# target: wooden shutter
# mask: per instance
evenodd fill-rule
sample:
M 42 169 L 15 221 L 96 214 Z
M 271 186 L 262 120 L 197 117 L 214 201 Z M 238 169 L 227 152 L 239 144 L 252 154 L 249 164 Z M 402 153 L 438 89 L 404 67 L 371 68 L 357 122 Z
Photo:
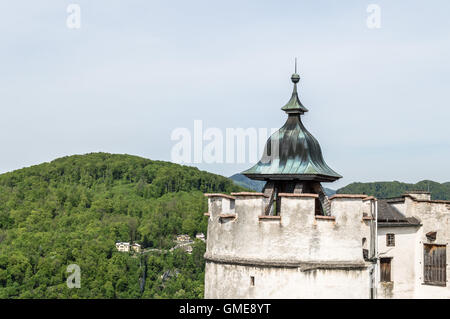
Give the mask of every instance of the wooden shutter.
M 446 285 L 446 245 L 424 244 L 424 257 L 423 261 L 424 265 L 424 283 L 442 285 Z
M 380 258 L 380 281 L 383 282 L 390 282 L 391 280 L 391 258 Z

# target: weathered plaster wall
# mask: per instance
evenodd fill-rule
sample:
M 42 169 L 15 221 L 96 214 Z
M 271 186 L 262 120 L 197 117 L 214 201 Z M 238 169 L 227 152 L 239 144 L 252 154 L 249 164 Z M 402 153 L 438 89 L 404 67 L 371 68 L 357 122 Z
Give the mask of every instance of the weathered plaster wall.
M 329 298 L 348 297 L 369 298 L 370 280 L 367 268 L 369 264 L 364 261 L 362 251 L 362 238 L 370 239 L 370 226 L 371 220 L 367 219 L 370 208 L 361 198 L 336 198 L 331 201 L 331 218 L 319 218 L 314 215 L 315 196 L 296 196 L 282 197 L 281 204 L 280 217 L 260 218 L 269 200 L 263 196 L 238 196 L 235 201 L 234 213 L 225 215 L 222 208 L 229 206 L 230 198 L 210 197 L 209 202 L 208 239 L 205 257 L 207 261 L 205 277 L 205 298 L 271 298 L 277 296 L 281 298 Z M 259 290 L 249 288 L 250 276 L 259 277 Z M 317 270 L 304 270 L 310 266 Z M 330 290 L 325 292 L 324 287 Z
M 378 298 L 382 299 L 389 298 L 414 298 L 416 269 L 414 265 L 417 258 L 416 246 L 415 243 L 419 240 L 418 227 L 378 227 L 378 254 L 380 258 L 387 257 L 391 257 L 391 279 L 392 283 L 384 283 L 380 282 L 378 286 Z M 390 247 L 386 245 L 386 233 L 395 234 L 395 247 Z M 378 282 L 380 274 L 378 271 Z
M 424 284 L 423 279 L 424 272 L 423 261 L 424 243 L 447 245 L 447 279 L 450 271 L 448 259 L 450 258 L 450 249 L 448 245 L 450 238 L 450 206 L 448 202 L 436 201 L 430 200 L 429 194 L 411 194 L 411 196 L 405 196 L 403 202 L 391 204 L 401 211 L 406 217 L 417 217 L 423 226 L 417 227 L 400 227 L 378 228 L 378 248 L 380 257 L 393 257 L 392 266 L 392 275 L 393 285 L 379 283 L 378 288 L 378 298 L 450 298 L 450 287 L 448 281 L 446 286 L 435 286 Z M 396 247 L 386 247 L 385 233 L 394 233 L 396 236 Z M 432 241 L 426 237 L 426 233 L 433 231 L 437 232 L 436 240 Z
M 241 196 L 235 203 L 235 218 L 222 218 L 222 202 L 226 203 L 228 199 L 216 198 L 210 198 L 210 212 L 208 228 L 207 254 L 210 255 L 257 259 L 267 261 L 289 260 L 306 262 L 311 261 L 337 261 L 362 263 L 362 237 L 370 238 L 370 221 L 363 220 L 363 204 L 361 199 L 336 199 L 331 201 L 331 213 L 335 220 L 325 219 L 317 219 L 314 214 L 315 198 L 307 197 L 282 197 L 280 219 L 260 220 L 266 200 L 263 196 Z
M 234 265 L 206 262 L 205 277 L 209 279 L 205 281 L 205 298 L 218 298 L 222 299 L 235 298 L 268 298 L 272 299 L 281 298 L 335 298 L 369 298 L 369 286 L 367 270 L 350 271 L 346 270 L 320 270 L 303 271 L 298 268 L 261 267 Z M 250 276 L 254 276 L 254 287 L 251 283 Z M 351 283 L 351 289 L 349 289 L 349 283 Z
M 438 244 L 442 244 L 447 245 L 446 253 L 447 255 L 447 278 L 448 278 L 450 270 L 449 264 L 450 252 L 450 248 L 448 244 L 450 239 L 450 205 L 444 202 L 421 200 L 415 200 L 405 196 L 406 216 L 414 216 L 420 220 L 423 225 L 418 233 L 418 239 L 415 244 L 416 248 L 416 255 L 415 270 L 417 275 L 415 282 L 415 298 L 450 298 L 450 287 L 448 280 L 445 287 L 427 285 L 423 284 L 423 243 Z M 426 232 L 437 231 L 436 241 L 430 241 L 426 236 Z
M 280 217 L 260 219 L 269 198 L 249 195 L 232 197 L 210 197 L 205 280 L 205 298 L 368 298 L 370 289 L 369 266 L 362 258 L 363 238 L 367 238 L 363 248 L 371 247 L 370 225 L 374 225 L 370 219 L 374 208 L 372 200 L 338 197 L 331 200 L 331 218 L 319 218 L 314 215 L 315 197 L 299 196 L 282 197 Z M 447 244 L 447 260 L 450 255 L 448 243 L 450 239 L 450 202 L 428 200 L 430 196 L 418 194 L 406 197 L 392 204 L 408 217 L 417 217 L 421 222 L 421 227 L 379 227 L 377 237 L 378 257 L 392 257 L 391 284 L 377 283 L 377 298 L 450 298 L 450 286 L 432 286 L 423 284 L 423 243 Z M 395 247 L 386 247 L 386 233 L 394 233 L 396 237 Z M 437 232 L 437 239 L 431 242 L 425 235 L 429 232 Z M 251 285 L 250 277 L 254 277 L 255 285 Z M 450 268 L 447 264 L 447 277 L 450 272 Z M 377 281 L 380 275 L 378 268 Z

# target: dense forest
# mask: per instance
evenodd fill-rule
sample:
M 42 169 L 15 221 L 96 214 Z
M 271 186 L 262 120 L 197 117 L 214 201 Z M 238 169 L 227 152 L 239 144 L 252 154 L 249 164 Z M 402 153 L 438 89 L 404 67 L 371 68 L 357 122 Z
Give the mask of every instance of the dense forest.
M 193 237 L 198 233 L 206 233 L 207 221 L 203 214 L 207 209 L 207 202 L 203 192 L 219 192 L 228 193 L 245 189 L 229 179 L 194 168 L 161 161 L 154 161 L 134 156 L 93 153 L 62 158 L 50 162 L 0 175 L 0 298 L 203 298 L 204 260 L 205 243 L 199 240 L 194 242 L 192 254 L 187 254 L 183 249 L 174 249 L 176 234 L 187 234 Z M 430 181 L 422 181 L 416 184 L 409 184 L 397 182 L 353 183 L 338 190 L 338 193 L 363 193 L 381 198 L 399 196 L 408 190 L 430 190 L 434 199 L 450 199 L 450 183 L 441 184 Z M 66 282 L 68 275 L 67 266 L 71 264 L 77 264 L 81 271 L 81 288 L 68 289 Z M 143 253 L 118 252 L 115 245 L 118 240 L 142 244 Z
M 403 183 L 398 181 L 388 182 L 353 183 L 337 190 L 337 193 L 344 194 L 365 194 L 374 196 L 378 198 L 389 198 L 401 196 L 403 194 L 407 191 L 419 190 L 431 192 L 432 199 L 446 200 L 450 200 L 450 182 L 444 183 L 439 183 L 427 180 L 424 180 L 414 184 Z
M 94 153 L 61 158 L 51 162 L 0 175 L 0 298 L 203 298 L 204 260 L 205 244 L 199 240 L 194 243 L 192 255 L 180 249 L 169 250 L 175 245 L 174 241 L 176 234 L 187 234 L 206 233 L 207 221 L 203 214 L 207 209 L 207 202 L 203 192 L 229 192 L 243 190 L 229 179 L 190 167 L 159 161 L 154 161 L 134 156 Z M 66 284 L 67 268 L 71 264 L 78 264 L 81 270 L 81 288 L 69 289 Z M 146 253 L 139 254 L 116 251 L 115 241 L 137 242 L 142 245 Z

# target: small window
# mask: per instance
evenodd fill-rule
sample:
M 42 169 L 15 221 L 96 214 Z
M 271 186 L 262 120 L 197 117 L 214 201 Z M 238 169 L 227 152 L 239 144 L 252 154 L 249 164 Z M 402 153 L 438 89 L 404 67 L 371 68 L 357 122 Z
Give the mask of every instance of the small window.
M 366 238 L 362 238 L 363 257 L 367 262 L 368 258 L 368 253 L 367 244 L 367 240 Z
M 423 259 L 424 267 L 424 282 L 425 284 L 445 286 L 447 278 L 446 277 L 446 246 L 444 245 L 424 244 L 424 261 Z
M 386 246 L 393 247 L 395 246 L 395 235 L 393 234 L 386 234 Z
M 380 281 L 383 282 L 391 282 L 391 262 L 392 258 L 380 258 Z
M 253 286 L 255 285 L 255 278 L 256 277 L 252 276 L 250 278 L 250 285 Z

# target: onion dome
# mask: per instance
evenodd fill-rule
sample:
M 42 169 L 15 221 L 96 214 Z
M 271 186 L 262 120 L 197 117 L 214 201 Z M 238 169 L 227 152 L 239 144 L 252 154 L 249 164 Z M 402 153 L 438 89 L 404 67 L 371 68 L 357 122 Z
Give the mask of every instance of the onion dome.
M 284 125 L 267 140 L 263 156 L 259 162 L 251 168 L 241 173 L 249 178 L 257 180 L 292 180 L 307 181 L 330 182 L 334 181 L 342 177 L 328 166 L 323 159 L 321 148 L 318 142 L 308 130 L 304 126 L 301 120 L 301 115 L 309 110 L 301 104 L 297 91 L 297 84 L 301 77 L 295 72 L 291 78 L 294 85 L 293 93 L 288 103 L 281 109 L 288 114 L 288 119 Z

